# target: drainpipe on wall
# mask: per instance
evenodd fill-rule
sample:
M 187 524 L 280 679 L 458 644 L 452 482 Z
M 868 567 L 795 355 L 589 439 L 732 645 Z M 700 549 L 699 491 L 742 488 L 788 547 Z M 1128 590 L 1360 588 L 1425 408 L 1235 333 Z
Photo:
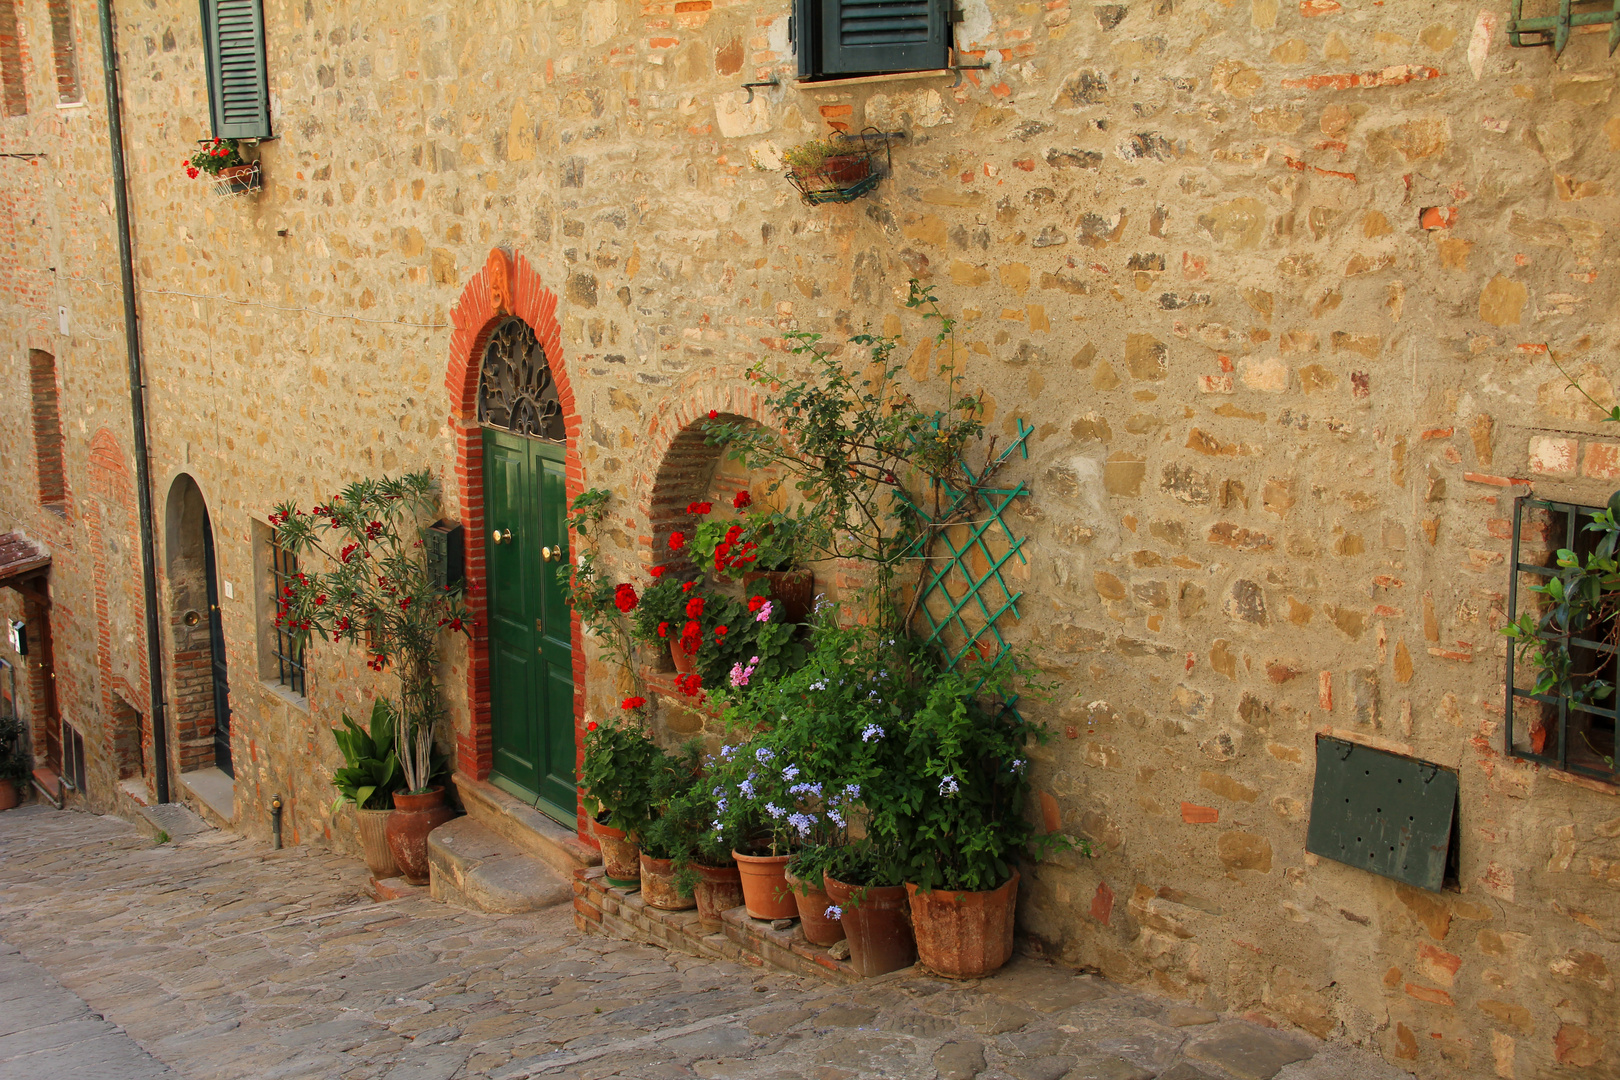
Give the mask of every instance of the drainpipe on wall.
M 150 703 L 155 765 L 155 794 L 160 803 L 169 802 L 168 752 L 153 527 L 153 515 L 144 396 L 144 379 L 135 296 L 124 151 L 122 146 L 121 107 L 111 6 L 112 0 L 98 0 L 120 267 L 123 303 L 141 545 Z

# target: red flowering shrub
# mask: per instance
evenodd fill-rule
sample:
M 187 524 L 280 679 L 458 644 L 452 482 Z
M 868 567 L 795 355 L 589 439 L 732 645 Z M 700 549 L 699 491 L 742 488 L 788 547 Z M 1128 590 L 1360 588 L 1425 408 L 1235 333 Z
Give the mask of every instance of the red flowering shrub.
M 615 587 L 614 598 L 614 604 L 621 613 L 628 613 L 637 607 L 639 599 L 633 586 L 627 583 L 622 583 Z
M 639 696 L 631 696 L 625 698 L 621 703 L 621 709 L 626 710 L 631 710 L 641 708 L 647 704 L 646 698 Z
M 711 502 L 703 501 L 694 501 L 687 506 L 687 514 L 698 515 L 706 515 L 712 512 L 713 507 Z
M 670 551 L 679 551 L 686 545 L 686 536 L 682 533 L 676 530 L 669 538 L 668 544 Z
M 750 493 L 745 489 L 737 493 L 732 500 L 733 507 L 739 510 L 744 509 L 752 505 L 752 499 Z

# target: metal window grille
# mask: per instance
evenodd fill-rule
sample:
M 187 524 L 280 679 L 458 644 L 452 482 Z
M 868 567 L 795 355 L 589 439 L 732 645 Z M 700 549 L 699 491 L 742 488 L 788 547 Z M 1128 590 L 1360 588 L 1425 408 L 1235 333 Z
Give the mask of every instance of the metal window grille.
M 1556 693 L 1534 694 L 1536 668 L 1519 660 L 1516 642 L 1507 652 L 1504 751 L 1509 756 L 1535 761 L 1557 769 L 1610 782 L 1620 780 L 1613 765 L 1617 711 L 1614 693 L 1597 702 Z M 1515 500 L 1512 539 L 1512 569 L 1508 597 L 1508 620 L 1518 619 L 1521 588 L 1540 584 L 1559 574 L 1557 551 L 1566 548 L 1584 556 L 1596 543 L 1597 535 L 1585 528 L 1601 509 L 1522 496 Z M 1565 627 L 1563 633 L 1538 622 L 1538 640 L 1569 650 L 1578 682 L 1600 679 L 1616 683 L 1617 627 L 1613 612 L 1602 612 L 1585 626 Z
M 303 645 L 285 626 L 276 625 L 274 653 L 277 667 L 277 682 L 300 696 L 306 696 L 306 674 Z M 275 611 L 285 588 L 298 571 L 296 555 L 284 548 L 272 537 L 270 541 L 271 612 Z

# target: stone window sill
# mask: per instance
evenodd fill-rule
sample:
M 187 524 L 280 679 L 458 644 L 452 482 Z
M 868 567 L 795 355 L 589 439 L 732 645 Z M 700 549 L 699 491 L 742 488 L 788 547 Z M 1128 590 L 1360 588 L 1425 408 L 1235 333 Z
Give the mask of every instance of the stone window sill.
M 268 680 L 260 680 L 260 685 L 265 692 L 282 702 L 306 714 L 310 714 L 310 706 L 307 696 L 299 695 L 279 683 Z
M 830 79 L 795 79 L 791 85 L 801 90 L 815 90 L 825 88 L 837 88 L 854 85 L 939 78 L 956 76 L 956 70 L 951 68 L 944 68 L 912 72 L 899 72 L 871 75 L 864 75 Z

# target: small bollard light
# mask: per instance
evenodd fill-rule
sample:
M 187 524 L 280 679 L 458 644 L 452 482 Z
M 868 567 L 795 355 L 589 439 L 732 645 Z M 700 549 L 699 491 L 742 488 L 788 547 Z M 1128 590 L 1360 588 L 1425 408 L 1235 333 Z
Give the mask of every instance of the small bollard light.
M 279 794 L 272 797 L 271 804 L 272 814 L 273 848 L 278 850 L 282 848 L 282 817 L 283 803 Z

